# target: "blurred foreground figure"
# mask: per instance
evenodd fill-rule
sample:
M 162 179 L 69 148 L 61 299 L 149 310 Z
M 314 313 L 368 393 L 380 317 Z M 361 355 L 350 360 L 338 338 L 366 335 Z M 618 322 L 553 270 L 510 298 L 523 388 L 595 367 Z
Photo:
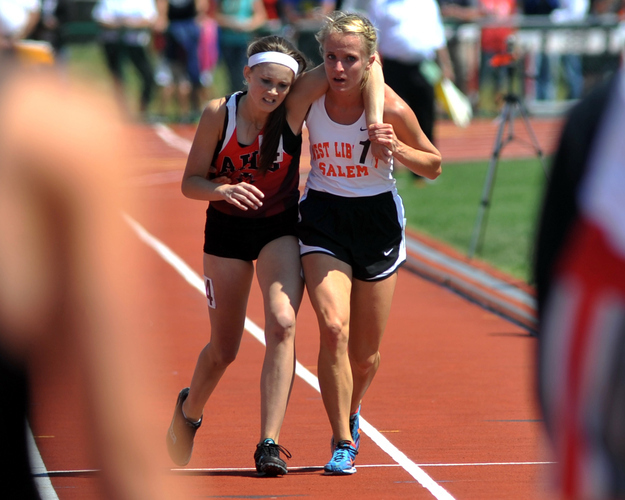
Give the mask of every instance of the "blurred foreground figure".
M 168 498 L 153 434 L 151 399 L 146 396 L 151 352 L 139 335 L 142 327 L 136 312 L 140 268 L 133 252 L 134 239 L 121 216 L 122 201 L 119 181 L 129 162 L 122 123 L 115 111 L 115 104 L 67 82 L 60 83 L 43 68 L 15 68 L 10 54 L 0 51 L 0 282 L 0 489 L 22 500 L 39 498 L 28 464 L 26 420 L 30 409 L 42 404 L 31 394 L 29 381 L 36 377 L 41 383 L 40 392 L 64 402 L 76 384 L 82 391 L 74 394 L 80 405 L 63 406 L 63 425 L 73 425 L 81 404 L 87 409 L 81 421 L 89 432 L 83 447 L 102 470 L 103 499 L 161 499 Z M 55 387 L 52 381 L 61 374 L 71 373 L 71 387 Z M 72 460 L 72 450 L 66 448 L 61 456 Z
M 15 42 L 29 37 L 36 26 L 40 18 L 41 7 L 38 0 L 2 0 L 0 3 L 0 48 L 8 47 Z
M 539 360 L 539 385 L 542 408 L 557 463 L 559 495 L 563 499 L 612 500 L 625 499 L 625 69 L 582 101 L 569 116 L 554 163 L 540 222 L 535 267 L 540 319 Z

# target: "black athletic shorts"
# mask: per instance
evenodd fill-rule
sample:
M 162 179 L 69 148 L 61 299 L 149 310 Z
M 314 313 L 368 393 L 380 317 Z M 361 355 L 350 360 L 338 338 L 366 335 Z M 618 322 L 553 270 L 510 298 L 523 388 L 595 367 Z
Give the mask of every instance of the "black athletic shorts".
M 406 259 L 406 251 L 404 233 L 405 222 L 402 202 L 400 196 L 390 192 L 364 197 L 342 197 L 309 189 L 299 205 L 300 216 L 297 228 L 300 242 L 300 252 L 302 256 L 312 253 L 327 253 L 350 265 L 354 278 L 365 281 L 381 280 L 391 275 Z
M 273 216 L 256 218 L 240 217 L 225 214 L 214 208 L 209 204 L 206 214 L 205 236 L 204 243 L 204 253 L 221 257 L 252 261 L 257 259 L 262 248 L 270 242 L 283 236 L 290 235 L 296 236 L 296 226 L 298 214 L 297 204 L 279 214 Z

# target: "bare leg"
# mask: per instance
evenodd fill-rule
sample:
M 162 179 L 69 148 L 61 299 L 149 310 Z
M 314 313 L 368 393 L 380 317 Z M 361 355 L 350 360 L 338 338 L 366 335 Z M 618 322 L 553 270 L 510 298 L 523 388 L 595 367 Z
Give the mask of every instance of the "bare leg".
M 295 345 L 296 315 L 300 306 L 304 287 L 301 275 L 301 265 L 297 238 L 290 236 L 286 236 L 273 241 L 264 247 L 257 262 L 257 276 L 263 294 L 265 314 L 265 332 L 266 348 L 261 377 L 261 441 L 269 437 L 278 443 L 280 430 L 283 422 L 294 378 L 295 366 Z
M 350 322 L 349 354 L 353 378 L 353 391 L 351 403 L 351 414 L 356 412 L 379 367 L 380 359 L 379 349 L 390 312 L 393 295 L 397 279 L 397 272 L 383 281 L 369 282 L 354 280 L 352 289 L 351 304 L 352 314 Z
M 320 349 L 318 361 L 318 374 L 322 397 L 336 443 L 345 440 L 352 441 L 349 426 L 349 417 L 353 383 L 348 351 L 350 314 L 351 274 L 351 267 L 329 255 L 317 253 L 305 255 L 302 259 L 308 292 L 319 323 L 320 333 Z
M 191 383 L 189 395 L 183 405 L 183 410 L 188 419 L 196 421 L 201 417 L 206 403 L 227 368 L 234 360 L 238 352 L 243 331 L 248 298 L 254 271 L 253 263 L 234 259 L 223 258 L 204 254 L 204 273 L 212 282 L 216 308 L 209 308 L 211 328 L 211 339 L 201 352 L 198 359 Z

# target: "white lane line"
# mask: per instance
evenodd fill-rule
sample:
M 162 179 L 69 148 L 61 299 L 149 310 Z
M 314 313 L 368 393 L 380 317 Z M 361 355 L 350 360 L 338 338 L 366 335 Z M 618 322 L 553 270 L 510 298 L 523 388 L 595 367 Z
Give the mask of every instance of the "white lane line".
M 161 123 L 157 123 L 152 126 L 158 136 L 168 145 L 173 148 L 178 150 L 187 155 L 191 149 L 192 141 L 184 138 L 176 134 L 172 129 Z
M 557 462 L 546 461 L 542 462 L 495 462 L 473 463 L 430 463 L 416 464 L 420 467 L 461 467 L 504 466 L 553 465 Z M 254 467 L 248 467 L 238 468 L 234 467 L 232 468 L 173 468 L 169 470 L 174 473 L 183 472 L 203 472 L 207 473 L 220 472 L 239 472 L 257 471 Z M 38 477 L 42 477 L 46 476 L 50 477 L 55 476 L 68 476 L 80 474 L 96 474 L 102 471 L 99 469 L 81 469 L 77 470 L 70 470 L 48 471 L 38 473 Z M 397 463 L 391 464 L 359 464 L 357 468 L 396 468 L 402 466 Z M 291 471 L 321 470 L 324 466 L 313 465 L 309 466 L 299 466 L 289 467 L 290 472 Z
M 451 495 L 430 477 L 361 416 L 360 421 L 361 429 L 384 451 L 401 466 L 438 500 L 454 500 Z M 167 262 L 183 276 L 186 281 L 204 295 L 205 293 L 203 280 L 179 257 L 164 244 L 148 232 L 137 222 L 128 215 L 124 214 L 125 219 L 137 233 L 141 240 L 151 247 Z M 320 391 L 317 377 L 298 362 L 296 362 L 296 374 L 318 391 Z M 246 317 L 245 329 L 264 345 L 264 334 L 263 330 Z
M 488 466 L 508 466 L 512 465 L 516 466 L 523 465 L 551 465 L 557 462 L 505 462 L 503 463 L 463 463 L 441 464 L 415 464 L 421 467 L 465 467 Z M 253 466 L 249 468 L 172 468 L 171 472 L 214 472 L 257 471 Z M 392 464 L 359 464 L 357 468 L 393 468 L 402 467 L 401 464 L 396 463 Z M 323 469 L 323 466 L 313 465 L 315 466 L 303 466 L 289 467 L 290 471 L 318 469 Z
M 42 500 L 59 500 L 59 499 L 49 478 L 49 473 L 46 468 L 37 446 L 29 424 L 25 422 L 27 437 L 31 470 L 33 475 L 37 489 Z

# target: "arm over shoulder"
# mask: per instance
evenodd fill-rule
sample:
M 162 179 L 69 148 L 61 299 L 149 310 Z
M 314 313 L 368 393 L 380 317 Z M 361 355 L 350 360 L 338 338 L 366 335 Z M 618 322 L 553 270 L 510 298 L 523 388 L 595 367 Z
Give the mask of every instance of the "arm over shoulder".
M 329 86 L 326 75 L 324 66 L 321 64 L 297 78 L 290 91 L 286 99 L 287 115 L 287 120 L 293 132 L 299 135 L 311 104 L 327 92 Z
M 384 145 L 390 149 L 397 160 L 414 172 L 430 179 L 435 179 L 441 172 L 441 157 L 440 153 L 423 132 L 414 113 L 408 105 L 387 85 L 385 89 L 384 123 L 371 125 L 369 131 L 371 142 L 377 142 Z

